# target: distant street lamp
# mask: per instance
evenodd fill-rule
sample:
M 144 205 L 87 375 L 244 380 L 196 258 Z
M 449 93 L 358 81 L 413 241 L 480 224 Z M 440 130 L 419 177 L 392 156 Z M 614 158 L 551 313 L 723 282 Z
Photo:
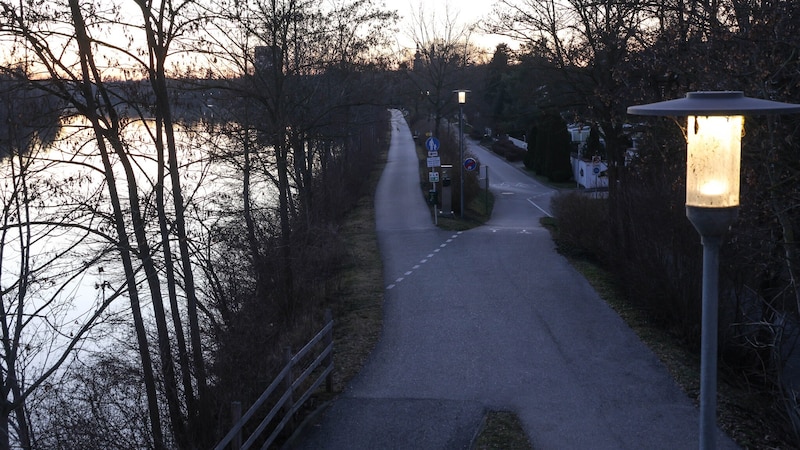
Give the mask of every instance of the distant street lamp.
M 472 92 L 469 90 L 454 90 L 453 93 L 456 93 L 459 105 L 459 146 L 460 150 L 459 154 L 460 178 L 460 216 L 462 220 L 464 217 L 464 165 L 465 161 L 464 156 L 464 146 L 463 141 L 464 137 L 463 132 L 463 106 L 466 102 L 467 93 Z
M 715 91 L 711 92 L 689 92 L 685 98 L 629 107 L 628 114 L 659 116 L 688 116 L 687 135 L 686 215 L 700 235 L 703 249 L 702 325 L 701 338 L 700 449 L 716 449 L 716 414 L 719 251 L 723 235 L 738 216 L 741 149 L 741 139 L 745 114 L 775 114 L 800 112 L 800 105 L 750 98 L 739 91 Z

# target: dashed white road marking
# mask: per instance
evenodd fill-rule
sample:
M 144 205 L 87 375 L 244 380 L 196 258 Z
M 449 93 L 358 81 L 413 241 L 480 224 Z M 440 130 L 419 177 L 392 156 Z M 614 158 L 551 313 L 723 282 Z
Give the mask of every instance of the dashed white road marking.
M 414 265 L 410 270 L 405 272 L 403 277 L 400 277 L 395 280 L 395 282 L 386 286 L 386 290 L 390 290 L 394 288 L 405 279 L 405 277 L 410 276 L 415 270 L 420 268 L 420 265 L 428 262 L 436 253 L 440 252 L 442 248 L 444 248 L 461 234 L 464 232 L 459 231 L 448 239 L 437 248 L 432 251 L 432 253 L 429 253 L 426 258 L 420 260 L 418 264 Z

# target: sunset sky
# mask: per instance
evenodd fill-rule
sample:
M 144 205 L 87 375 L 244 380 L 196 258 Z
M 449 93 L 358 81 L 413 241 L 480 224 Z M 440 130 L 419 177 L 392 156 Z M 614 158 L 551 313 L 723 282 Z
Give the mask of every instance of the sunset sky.
M 411 45 L 404 41 L 412 20 L 413 15 L 418 13 L 421 3 L 426 15 L 433 14 L 438 18 L 436 22 L 441 22 L 446 16 L 446 12 L 449 8 L 449 13 L 457 18 L 458 22 L 465 24 L 471 24 L 488 17 L 493 9 L 495 0 L 464 0 L 458 1 L 450 0 L 443 2 L 437 2 L 418 0 L 385 0 L 387 9 L 397 10 L 401 17 L 399 41 L 400 39 L 402 45 Z M 492 50 L 499 43 L 504 42 L 515 48 L 517 46 L 507 38 L 497 36 L 485 35 L 477 30 L 470 36 L 473 43 Z
M 410 49 L 413 53 L 414 41 L 413 25 L 415 16 L 419 16 L 421 7 L 425 23 L 433 21 L 435 30 L 430 30 L 435 35 L 440 35 L 444 32 L 443 24 L 447 19 L 454 20 L 464 26 L 471 25 L 490 16 L 495 0 L 448 0 L 443 2 L 426 0 L 384 0 L 384 8 L 390 10 L 396 10 L 400 16 L 400 22 L 397 26 L 396 45 L 401 49 Z M 485 35 L 477 29 L 470 34 L 471 43 L 485 49 L 490 55 L 498 43 L 507 43 L 513 48 L 519 47 L 514 42 L 505 37 Z M 135 8 L 134 0 L 92 0 L 101 4 L 112 1 L 121 5 L 126 12 L 130 7 L 130 13 L 124 13 L 123 17 L 135 17 L 140 14 Z M 11 55 L 11 42 L 3 42 L 0 46 L 0 59 L 15 59 Z M 121 38 L 119 45 L 123 48 L 136 45 L 142 41 L 137 39 L 131 41 L 123 37 L 125 33 L 117 33 Z M 117 76 L 115 70 L 110 70 L 113 76 Z M 115 62 L 109 61 L 109 68 Z M 174 63 L 182 64 L 181 60 Z M 338 0 L 330 0 L 336 3 Z M 16 54 L 16 58 L 21 56 Z

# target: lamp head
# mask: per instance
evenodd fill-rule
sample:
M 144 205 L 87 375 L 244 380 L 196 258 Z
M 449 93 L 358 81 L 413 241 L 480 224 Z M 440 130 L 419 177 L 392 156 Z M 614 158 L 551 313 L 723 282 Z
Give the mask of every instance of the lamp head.
M 470 90 L 454 90 L 453 92 L 457 94 L 458 104 L 462 105 L 466 103 L 466 100 L 467 94 L 471 92 Z
M 727 208 L 739 206 L 739 191 L 741 148 L 741 138 L 745 115 L 788 113 L 800 112 L 800 105 L 745 97 L 741 91 L 689 92 L 685 98 L 629 107 L 628 114 L 659 116 L 688 116 L 687 125 L 687 166 L 686 205 L 701 208 Z
M 746 97 L 741 91 L 701 91 L 687 93 L 685 98 L 627 107 L 628 114 L 658 116 L 724 116 L 747 115 L 780 114 L 800 112 L 800 105 Z
M 687 167 L 686 190 L 686 205 L 691 206 L 711 208 L 725 208 L 738 206 L 739 200 L 741 140 L 744 116 L 688 116 L 687 132 Z

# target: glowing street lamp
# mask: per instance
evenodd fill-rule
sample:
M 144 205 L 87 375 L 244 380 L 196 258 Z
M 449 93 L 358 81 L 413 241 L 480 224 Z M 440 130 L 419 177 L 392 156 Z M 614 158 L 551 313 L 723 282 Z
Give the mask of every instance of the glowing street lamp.
M 741 139 L 744 118 L 739 115 L 734 116 L 689 116 L 687 131 L 687 171 L 686 204 L 691 207 L 721 208 L 736 207 L 739 203 L 739 194 Z
M 465 162 L 464 157 L 464 146 L 463 141 L 464 137 L 463 132 L 463 105 L 466 104 L 466 100 L 467 94 L 471 92 L 470 90 L 455 90 L 452 92 L 457 94 L 457 98 L 459 105 L 459 148 L 460 184 L 460 217 L 464 219 L 464 166 Z
M 746 97 L 739 91 L 689 92 L 685 98 L 629 107 L 628 114 L 659 116 L 688 116 L 687 133 L 686 209 L 688 218 L 700 234 L 703 248 L 702 326 L 701 339 L 700 449 L 716 449 L 716 414 L 719 251 L 723 235 L 738 215 L 740 177 L 741 139 L 745 115 L 792 113 L 800 112 L 800 105 L 777 102 Z

